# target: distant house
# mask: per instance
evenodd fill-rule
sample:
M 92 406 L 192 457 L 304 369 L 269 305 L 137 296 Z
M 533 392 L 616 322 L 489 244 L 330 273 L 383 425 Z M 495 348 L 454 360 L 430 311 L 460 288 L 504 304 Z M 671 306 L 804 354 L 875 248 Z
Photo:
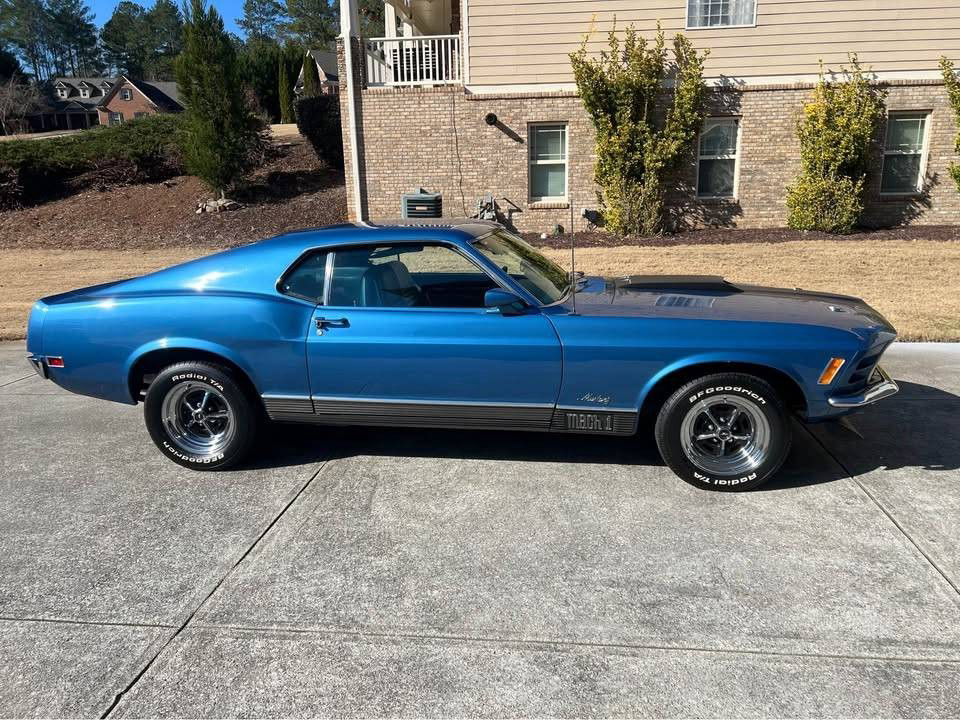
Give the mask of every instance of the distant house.
M 312 58 L 316 65 L 322 94 L 337 94 L 339 90 L 337 52 L 326 52 L 318 50 L 309 50 L 305 55 L 305 63 L 307 58 Z M 295 92 L 298 96 L 303 93 L 304 75 L 302 66 L 295 87 Z
M 59 130 L 85 129 L 101 124 L 118 124 L 130 119 L 153 114 L 179 112 L 183 110 L 176 83 L 135 81 L 121 75 L 119 78 L 105 77 L 88 77 L 84 78 L 62 77 L 53 78 L 47 85 L 43 107 L 28 118 L 31 129 L 36 132 Z
M 133 119 L 149 115 L 181 112 L 184 108 L 180 100 L 177 83 L 171 82 L 133 80 L 122 75 L 113 86 L 103 97 L 97 107 L 100 124 L 115 125 Z
M 54 130 L 84 129 L 98 124 L 97 105 L 115 84 L 116 79 L 108 77 L 91 77 L 79 78 L 55 77 L 47 84 L 43 107 L 28 118 L 32 130 L 40 132 Z

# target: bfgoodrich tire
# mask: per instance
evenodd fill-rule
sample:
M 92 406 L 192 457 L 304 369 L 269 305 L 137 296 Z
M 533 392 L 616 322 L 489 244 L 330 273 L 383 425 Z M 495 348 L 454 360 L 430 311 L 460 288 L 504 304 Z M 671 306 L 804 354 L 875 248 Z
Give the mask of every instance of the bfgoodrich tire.
M 144 403 L 145 424 L 153 441 L 165 456 L 182 466 L 197 470 L 215 470 L 227 468 L 240 462 L 252 445 L 256 433 L 257 415 L 249 399 L 228 370 L 218 365 L 202 362 L 182 362 L 168 367 L 161 371 L 150 385 Z
M 740 491 L 752 489 L 769 480 L 780 468 L 787 456 L 792 441 L 789 416 L 782 401 L 769 383 L 754 376 L 738 373 L 721 373 L 706 376 L 685 384 L 669 397 L 659 412 L 655 429 L 656 442 L 666 464 L 682 479 L 695 486 L 716 491 Z

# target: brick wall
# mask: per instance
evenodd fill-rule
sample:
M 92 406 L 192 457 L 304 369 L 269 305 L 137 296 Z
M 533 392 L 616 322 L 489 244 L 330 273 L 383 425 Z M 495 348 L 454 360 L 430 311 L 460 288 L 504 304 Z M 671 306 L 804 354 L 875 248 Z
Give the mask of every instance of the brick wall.
M 115 112 L 122 113 L 124 122 L 134 119 L 136 113 L 157 114 L 157 109 L 142 93 L 129 83 L 124 83 L 116 92 L 107 105 L 98 108 L 100 123 L 104 125 L 109 124 L 109 112 Z M 122 91 L 125 87 L 131 90 L 131 100 L 122 100 Z
M 358 97 L 360 173 L 368 219 L 400 217 L 402 193 L 421 188 L 443 194 L 444 216 L 473 215 L 479 197 L 492 191 L 503 211 L 521 231 L 549 231 L 556 223 L 575 230 L 589 227 L 580 210 L 598 207 L 592 169 L 595 159 L 593 127 L 576 95 L 568 92 L 530 93 L 519 95 L 469 95 L 459 86 L 429 88 L 363 88 Z M 810 84 L 715 90 L 709 101 L 710 114 L 740 116 L 739 176 L 737 200 L 706 202 L 695 197 L 696 161 L 693 153 L 670 181 L 666 207 L 678 227 L 713 225 L 736 227 L 782 227 L 786 221 L 785 187 L 800 169 L 795 127 L 804 101 L 810 97 Z M 867 193 L 866 224 L 879 226 L 906 222 L 930 224 L 960 223 L 960 197 L 947 172 L 953 153 L 954 124 L 941 83 L 920 81 L 891 84 L 887 101 L 889 110 L 931 110 L 926 192 L 923 197 L 879 198 L 881 147 L 879 137 Z M 568 123 L 568 204 L 539 205 L 529 201 L 527 141 L 529 123 L 561 121 Z M 352 180 L 346 85 L 341 95 L 348 188 Z M 488 126 L 483 119 L 490 111 L 498 116 L 497 126 Z M 356 217 L 352 192 L 348 192 L 350 217 Z M 354 74 L 359 87 L 362 80 L 359 71 Z

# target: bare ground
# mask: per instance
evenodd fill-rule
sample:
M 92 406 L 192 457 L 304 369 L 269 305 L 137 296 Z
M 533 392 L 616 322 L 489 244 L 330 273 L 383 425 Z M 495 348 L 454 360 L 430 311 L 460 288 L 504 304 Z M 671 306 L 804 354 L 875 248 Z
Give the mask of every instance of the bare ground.
M 0 248 L 151 249 L 170 247 L 224 247 L 238 245 L 290 230 L 342 222 L 345 218 L 345 196 L 342 174 L 326 167 L 316 157 L 309 145 L 296 141 L 279 145 L 276 157 L 252 174 L 247 186 L 233 196 L 246 206 L 240 210 L 215 214 L 196 215 L 196 201 L 212 196 L 197 178 L 185 175 L 162 183 L 122 186 L 103 191 L 91 190 L 63 199 L 24 209 L 0 213 Z

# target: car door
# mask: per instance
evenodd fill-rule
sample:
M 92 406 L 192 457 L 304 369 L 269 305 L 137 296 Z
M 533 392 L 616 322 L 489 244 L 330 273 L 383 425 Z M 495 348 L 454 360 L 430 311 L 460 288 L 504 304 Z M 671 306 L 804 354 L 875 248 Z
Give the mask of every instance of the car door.
M 402 242 L 391 245 L 350 246 L 336 249 L 325 257 L 326 278 L 322 304 L 316 308 L 305 345 L 314 412 L 332 423 L 548 429 L 561 382 L 561 348 L 554 328 L 538 308 L 529 307 L 522 315 L 506 315 L 484 307 L 484 293 L 499 284 L 460 249 L 452 245 Z

